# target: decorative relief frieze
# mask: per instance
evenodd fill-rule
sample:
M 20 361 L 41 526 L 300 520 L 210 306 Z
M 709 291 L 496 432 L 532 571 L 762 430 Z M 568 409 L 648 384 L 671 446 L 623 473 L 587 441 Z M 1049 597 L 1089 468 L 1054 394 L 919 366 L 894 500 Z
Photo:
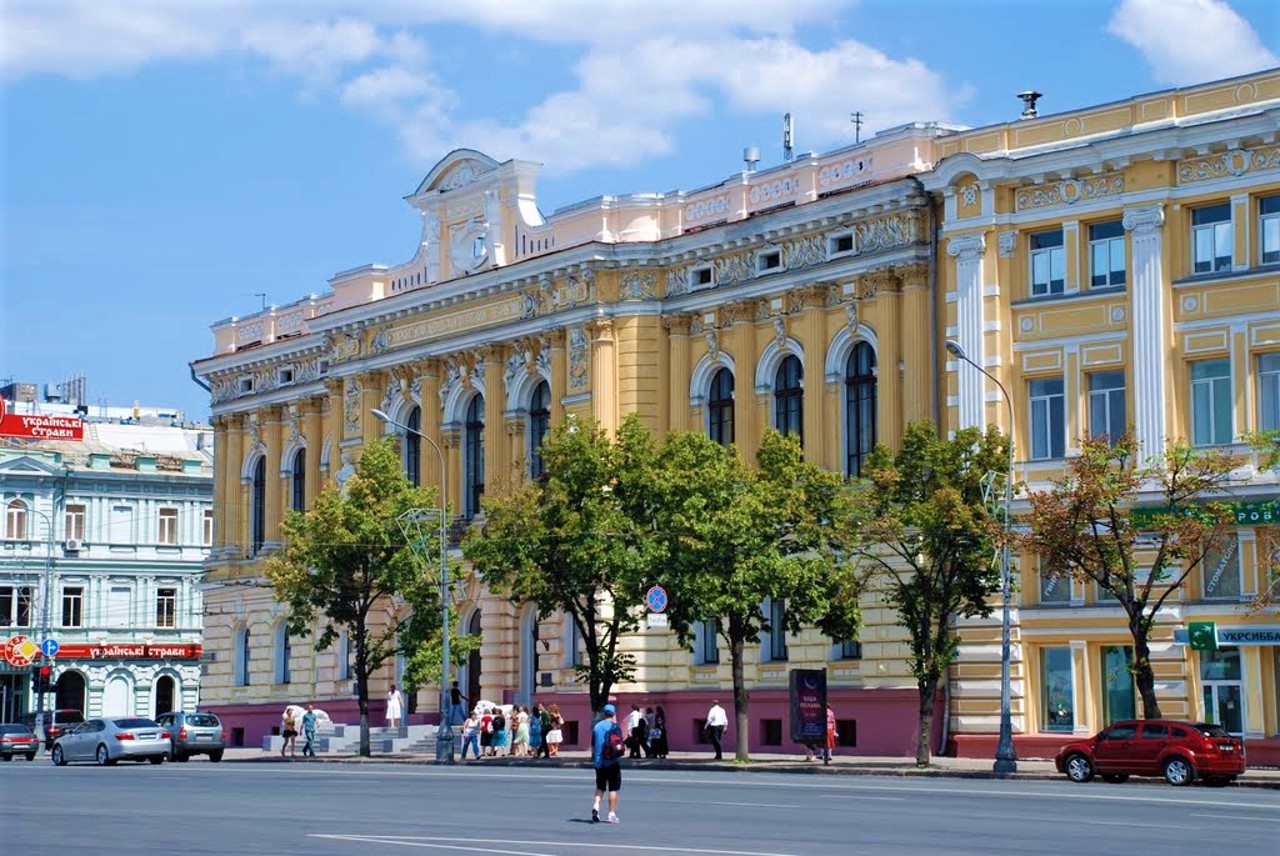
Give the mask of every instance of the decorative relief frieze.
M 356 433 L 359 429 L 360 423 L 360 388 L 355 378 L 347 378 L 343 401 L 345 433 L 349 435 Z
M 240 345 L 261 341 L 265 331 L 265 325 L 263 320 L 258 320 L 238 327 L 237 340 Z
M 813 235 L 783 243 L 782 254 L 782 266 L 788 270 L 801 269 L 826 261 L 827 240 L 825 235 Z
M 763 181 L 759 183 L 753 183 L 747 197 L 751 205 L 781 202 L 793 198 L 800 189 L 801 185 L 799 177 L 793 176 L 770 181 Z
M 212 404 L 218 404 L 238 397 L 238 385 L 234 379 L 212 380 L 210 396 Z
M 720 217 L 727 213 L 730 204 L 728 194 L 701 200 L 687 205 L 684 210 L 685 220 L 691 223 Z
M 1017 231 L 1010 230 L 998 233 L 998 254 L 1000 258 L 1008 258 L 1015 255 L 1017 243 Z
M 824 191 L 847 185 L 864 178 L 871 165 L 871 158 L 852 158 L 841 162 L 822 167 L 819 171 L 818 178 L 819 185 Z
M 1186 159 L 1179 162 L 1177 170 L 1177 180 L 1180 185 L 1209 180 L 1243 176 L 1247 173 L 1280 169 L 1280 145 L 1275 144 L 1250 149 L 1241 149 L 1235 148 L 1213 155 Z
M 330 363 L 335 365 L 352 360 L 360 355 L 361 345 L 360 339 L 342 332 L 335 331 L 326 335 L 325 345 Z
M 649 271 L 629 272 L 623 275 L 621 279 L 619 292 L 621 300 L 651 300 L 657 297 L 656 289 L 657 283 L 655 275 Z
M 1017 211 L 1029 210 L 1060 205 L 1072 205 L 1078 202 L 1102 197 L 1119 195 L 1125 193 L 1125 178 L 1121 172 L 1079 179 L 1071 178 L 1048 184 L 1020 189 L 1015 196 Z
M 743 252 L 717 258 L 714 263 L 713 284 L 718 285 L 730 285 L 750 279 L 754 276 L 754 267 L 752 263 L 754 252 Z
M 576 326 L 570 329 L 568 351 L 569 365 L 568 372 L 570 389 L 584 389 L 589 383 L 589 347 L 588 338 L 582 326 Z

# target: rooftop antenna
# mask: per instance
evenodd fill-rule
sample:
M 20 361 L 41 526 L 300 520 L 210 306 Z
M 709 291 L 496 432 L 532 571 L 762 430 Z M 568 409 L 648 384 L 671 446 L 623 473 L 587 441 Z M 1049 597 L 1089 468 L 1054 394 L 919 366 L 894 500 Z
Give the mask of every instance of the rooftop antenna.
M 791 113 L 789 112 L 783 116 L 782 127 L 783 157 L 785 161 L 790 162 L 793 158 L 793 141 L 794 127 Z
M 855 144 L 860 143 L 860 130 L 864 122 L 864 115 L 860 111 L 851 112 L 851 121 L 855 129 Z
M 266 311 L 268 305 L 267 300 L 268 294 L 264 292 L 256 292 L 252 293 L 244 294 L 240 296 L 252 296 L 260 298 L 262 311 Z
M 756 171 L 756 164 L 761 160 L 760 148 L 753 146 L 744 147 L 743 154 L 743 158 L 745 165 L 745 172 L 750 173 Z
M 1023 120 L 1036 118 L 1039 115 L 1036 107 L 1036 102 L 1042 97 L 1042 93 L 1034 90 L 1027 90 L 1017 94 L 1024 104 L 1024 108 L 1020 116 Z

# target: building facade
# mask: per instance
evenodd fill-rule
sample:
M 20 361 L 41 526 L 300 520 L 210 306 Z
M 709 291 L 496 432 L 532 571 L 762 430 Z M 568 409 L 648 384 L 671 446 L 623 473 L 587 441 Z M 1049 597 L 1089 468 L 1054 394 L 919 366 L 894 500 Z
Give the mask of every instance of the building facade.
M 1086 430 L 1133 423 L 1148 450 L 1199 425 L 1191 401 L 1226 396 L 1199 363 L 1227 355 L 1232 408 L 1228 432 L 1207 441 L 1231 444 L 1264 419 L 1279 298 L 1267 242 L 1279 239 L 1269 200 L 1277 187 L 1275 136 L 1280 75 L 1271 73 L 975 131 L 921 123 L 893 129 L 855 146 L 732 178 L 695 192 L 597 198 L 542 216 L 533 191 L 537 166 L 460 149 L 442 160 L 407 199 L 423 218 L 422 240 L 412 260 L 398 267 L 368 266 L 337 274 L 326 294 L 213 325 L 215 352 L 194 365 L 211 390 L 218 447 L 208 643 L 219 654 L 206 679 L 206 699 L 255 741 L 277 723 L 283 701 L 317 698 L 338 719 L 355 709 L 342 641 L 325 653 L 284 633 L 284 613 L 263 584 L 259 563 L 275 547 L 285 508 L 307 508 L 319 488 L 357 458 L 362 444 L 391 430 L 371 413 L 377 408 L 441 444 L 450 506 L 465 519 L 481 513 L 480 498 L 538 472 L 538 444 L 548 427 L 575 413 L 611 428 L 635 411 L 653 431 L 702 430 L 751 458 L 768 426 L 799 434 L 809 460 L 854 477 L 876 441 L 895 448 L 908 421 L 934 419 L 943 429 L 1005 422 L 1000 396 L 944 357 L 943 342 L 952 337 L 1014 390 L 1018 477 L 1041 489 Z M 914 752 L 915 686 L 906 665 L 905 634 L 884 604 L 868 594 L 860 640 L 830 640 L 813 631 L 764 639 L 748 665 L 754 747 L 783 745 L 788 670 L 825 667 L 851 750 L 874 755 Z M 1060 683 L 1065 646 L 1080 729 L 1100 723 L 1111 685 L 1101 678 L 1125 638 L 1119 612 L 1085 591 L 1063 603 L 1041 603 L 1035 557 L 1022 557 L 1015 690 L 1020 747 L 1061 739 L 1038 690 L 1049 674 Z M 585 691 L 571 679 L 579 645 L 565 621 L 541 620 L 470 578 L 458 595 L 463 628 L 484 638 L 462 677 L 470 697 L 556 701 L 572 722 L 589 723 Z M 639 664 L 635 680 L 616 689 L 623 700 L 666 706 L 673 747 L 694 745 L 706 707 L 731 684 L 713 635 L 699 633 L 691 652 L 664 630 L 646 628 L 627 641 Z M 962 752 L 986 752 L 995 727 L 998 624 L 968 621 L 936 741 Z M 1229 624 L 1264 625 L 1243 603 L 1259 582 L 1247 526 L 1241 528 L 1241 582 L 1233 599 L 1190 597 L 1169 615 L 1160 693 L 1197 716 L 1200 682 L 1172 677 L 1201 667 L 1171 633 L 1189 614 L 1223 614 Z M 1257 707 L 1250 736 L 1276 734 L 1275 657 L 1262 648 L 1241 654 L 1258 681 L 1240 687 L 1241 704 Z M 1201 230 L 1226 199 L 1231 270 L 1198 271 Z M 440 483 L 435 456 L 402 439 L 406 474 L 427 486 Z M 1249 497 L 1274 498 L 1274 476 L 1250 471 L 1240 481 Z M 370 694 L 377 699 L 397 674 L 390 665 Z M 426 691 L 418 717 L 434 713 L 433 692 Z
M 0 503 L 6 512 L 0 548 L 0 637 L 23 635 L 37 643 L 52 638 L 61 645 L 52 670 L 54 689 L 44 698 L 44 708 L 76 708 L 86 716 L 134 715 L 154 716 L 169 710 L 194 709 L 200 702 L 203 602 L 200 580 L 213 529 L 212 432 L 162 425 L 87 422 L 83 441 L 6 441 L 0 448 Z M 0 663 L 0 720 L 37 710 L 30 668 Z

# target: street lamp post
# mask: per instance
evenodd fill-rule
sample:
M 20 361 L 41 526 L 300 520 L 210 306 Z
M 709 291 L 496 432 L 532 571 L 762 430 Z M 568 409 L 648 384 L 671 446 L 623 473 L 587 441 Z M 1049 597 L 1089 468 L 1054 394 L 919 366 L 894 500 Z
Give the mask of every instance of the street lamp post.
M 454 764 L 454 737 L 451 720 L 450 689 L 451 664 L 450 654 L 449 577 L 448 568 L 447 539 L 446 459 L 441 448 L 434 440 L 417 430 L 394 420 L 381 410 L 373 408 L 372 415 L 389 425 L 428 442 L 437 455 L 440 475 L 439 500 L 440 531 L 439 535 L 441 608 L 442 612 L 442 649 L 443 663 L 440 696 L 441 723 L 437 730 L 436 749 L 436 762 Z
M 970 365 L 996 384 L 1004 399 L 1008 415 L 1007 460 L 1005 493 L 1004 534 L 1001 562 L 1002 615 L 1000 731 L 993 771 L 998 776 L 1006 776 L 1017 771 L 1017 758 L 1012 736 L 1011 711 L 1011 679 L 1010 672 L 1011 650 L 1011 581 L 1010 540 L 1012 523 L 1013 445 L 1013 407 L 1010 395 L 999 379 L 968 357 L 959 343 L 954 340 L 946 340 L 945 347 L 952 356 Z

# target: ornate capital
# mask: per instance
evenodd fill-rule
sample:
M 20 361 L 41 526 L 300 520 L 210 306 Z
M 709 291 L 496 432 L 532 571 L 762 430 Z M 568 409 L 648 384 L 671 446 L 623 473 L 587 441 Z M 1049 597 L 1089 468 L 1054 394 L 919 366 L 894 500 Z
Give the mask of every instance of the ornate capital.
M 1018 231 L 1010 230 L 999 232 L 998 239 L 998 255 L 1002 258 L 1007 258 L 1011 257 L 1016 253 Z
M 1164 223 L 1165 217 L 1162 204 L 1157 204 L 1141 208 L 1128 209 L 1124 212 L 1122 222 L 1124 228 L 1137 234 L 1151 233 L 1160 229 Z
M 981 258 L 985 252 L 985 236 L 979 233 L 954 237 L 949 239 L 947 250 L 948 254 L 957 258 L 960 262 L 975 261 Z
M 690 331 L 692 321 L 692 317 L 688 314 L 672 314 L 661 316 L 661 324 L 673 335 L 688 335 Z
M 904 287 L 922 286 L 927 284 L 930 268 L 929 262 L 922 260 L 917 260 L 894 266 L 893 271 Z

